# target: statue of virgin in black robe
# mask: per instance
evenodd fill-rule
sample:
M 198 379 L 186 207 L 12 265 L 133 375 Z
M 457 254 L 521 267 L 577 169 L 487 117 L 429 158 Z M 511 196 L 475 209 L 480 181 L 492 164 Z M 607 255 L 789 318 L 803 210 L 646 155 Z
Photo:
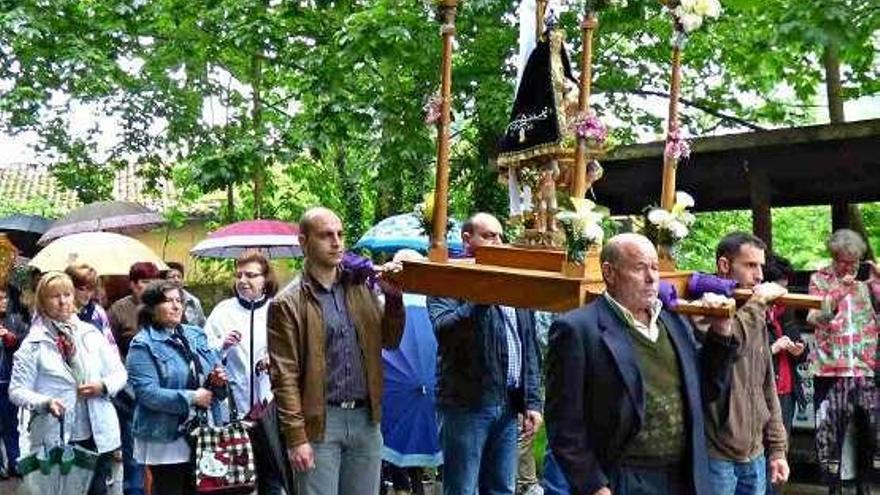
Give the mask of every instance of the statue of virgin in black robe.
M 498 158 L 499 165 L 513 165 L 526 160 L 539 159 L 543 157 L 552 158 L 565 152 L 564 143 L 567 134 L 571 134 L 566 113 L 566 78 L 577 84 L 572 75 L 568 56 L 564 46 L 564 35 L 561 29 L 552 29 L 543 36 L 529 57 L 516 96 L 509 123 L 499 143 L 500 152 Z

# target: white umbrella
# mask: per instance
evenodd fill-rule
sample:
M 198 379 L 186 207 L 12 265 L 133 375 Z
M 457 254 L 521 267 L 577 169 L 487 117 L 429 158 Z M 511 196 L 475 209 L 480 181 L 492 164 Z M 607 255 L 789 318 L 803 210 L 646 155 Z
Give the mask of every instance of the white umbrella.
M 27 264 L 43 272 L 52 271 L 62 271 L 72 263 L 86 263 L 94 267 L 100 275 L 128 275 L 131 265 L 137 262 L 152 262 L 161 270 L 167 270 L 165 262 L 148 247 L 136 239 L 119 234 L 108 232 L 88 232 L 69 235 L 55 240 L 44 248 Z

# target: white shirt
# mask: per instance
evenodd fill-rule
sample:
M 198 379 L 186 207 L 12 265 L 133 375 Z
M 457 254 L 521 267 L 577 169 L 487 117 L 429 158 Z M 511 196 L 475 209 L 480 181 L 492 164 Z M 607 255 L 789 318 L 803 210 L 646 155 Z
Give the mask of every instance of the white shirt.
M 191 457 L 191 450 L 186 436 L 183 436 L 173 441 L 166 443 L 145 440 L 135 437 L 134 442 L 133 458 L 140 464 L 151 465 L 176 464 L 189 462 Z
M 609 302 L 621 313 L 628 324 L 637 331 L 655 344 L 659 336 L 659 328 L 657 324 L 662 308 L 662 303 L 659 299 L 655 299 L 652 304 L 651 313 L 651 317 L 648 325 L 646 325 L 639 320 L 626 308 L 617 301 L 607 292 L 603 294 Z
M 250 327 L 251 311 L 240 304 L 236 297 L 219 302 L 207 319 L 205 330 L 209 344 L 212 348 L 221 350 L 235 401 L 240 416 L 249 413 L 250 388 L 253 374 L 248 372 L 251 362 L 249 355 L 251 342 Z M 267 337 L 267 316 L 269 303 L 267 302 L 254 311 L 253 336 L 254 365 L 262 359 L 268 358 Z M 270 380 L 267 373 L 261 373 L 254 385 L 254 402 L 272 399 Z M 235 329 L 242 335 L 238 344 L 224 351 L 222 350 L 223 342 L 228 334 Z

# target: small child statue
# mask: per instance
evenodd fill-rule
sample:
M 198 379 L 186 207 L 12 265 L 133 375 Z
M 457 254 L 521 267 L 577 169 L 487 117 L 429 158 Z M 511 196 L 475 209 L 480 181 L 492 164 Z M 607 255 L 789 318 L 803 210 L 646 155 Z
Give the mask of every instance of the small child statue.
M 555 217 L 556 212 L 558 208 L 556 196 L 556 182 L 559 176 L 560 172 L 557 160 L 553 159 L 542 164 L 538 180 L 537 223 L 537 230 L 541 232 L 555 232 L 557 228 Z

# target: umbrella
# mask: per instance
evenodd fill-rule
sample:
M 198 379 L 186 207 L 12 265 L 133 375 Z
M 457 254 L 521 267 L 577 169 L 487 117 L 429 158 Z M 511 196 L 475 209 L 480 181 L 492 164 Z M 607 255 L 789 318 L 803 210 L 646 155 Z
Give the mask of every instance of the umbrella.
M 442 463 L 435 404 L 436 368 L 437 344 L 427 310 L 424 295 L 404 294 L 404 302 L 406 306 L 406 324 L 402 340 L 397 351 L 382 350 L 384 369 L 384 392 L 382 400 L 382 431 L 384 440 L 383 459 L 401 467 L 415 466 L 432 467 Z
M 39 239 L 48 229 L 52 221 L 42 216 L 19 214 L 13 214 L 0 219 L 0 232 L 5 233 L 10 240 L 16 247 L 22 256 L 31 257 L 38 251 L 37 242 Z
M 152 262 L 161 270 L 167 270 L 165 262 L 148 247 L 136 239 L 119 234 L 107 232 L 88 232 L 69 235 L 53 241 L 43 249 L 29 262 L 29 266 L 36 268 L 43 272 L 55 270 L 62 271 L 70 264 L 76 262 L 86 263 L 95 268 L 100 275 L 128 275 L 131 265 L 137 262 Z
M 55 239 L 75 233 L 105 231 L 123 233 L 131 233 L 149 230 L 165 223 L 163 218 L 155 212 L 137 203 L 121 201 L 103 201 L 88 204 L 74 210 L 52 224 L 39 241 L 39 245 L 45 245 Z
M 23 478 L 22 485 L 26 493 L 39 494 L 47 493 L 55 495 L 80 495 L 87 492 L 93 478 L 99 454 L 75 445 L 67 444 L 64 440 L 64 422 L 62 418 L 60 429 L 60 439 L 53 447 L 44 443 L 35 452 L 18 460 L 18 469 Z
M 355 244 L 354 249 L 367 249 L 373 252 L 381 252 L 392 253 L 405 248 L 412 249 L 425 253 L 429 247 L 429 240 L 427 234 L 423 231 L 420 220 L 415 213 L 407 213 L 386 218 L 369 229 Z M 464 253 L 464 247 L 461 240 L 461 223 L 452 219 L 452 227 L 447 230 L 447 245 L 452 256 L 458 256 Z
M 250 249 L 258 249 L 270 259 L 301 257 L 302 252 L 298 239 L 299 229 L 297 225 L 277 220 L 249 220 L 228 225 L 210 233 L 206 239 L 200 242 L 189 251 L 194 256 L 209 258 L 236 258 L 244 251 Z

